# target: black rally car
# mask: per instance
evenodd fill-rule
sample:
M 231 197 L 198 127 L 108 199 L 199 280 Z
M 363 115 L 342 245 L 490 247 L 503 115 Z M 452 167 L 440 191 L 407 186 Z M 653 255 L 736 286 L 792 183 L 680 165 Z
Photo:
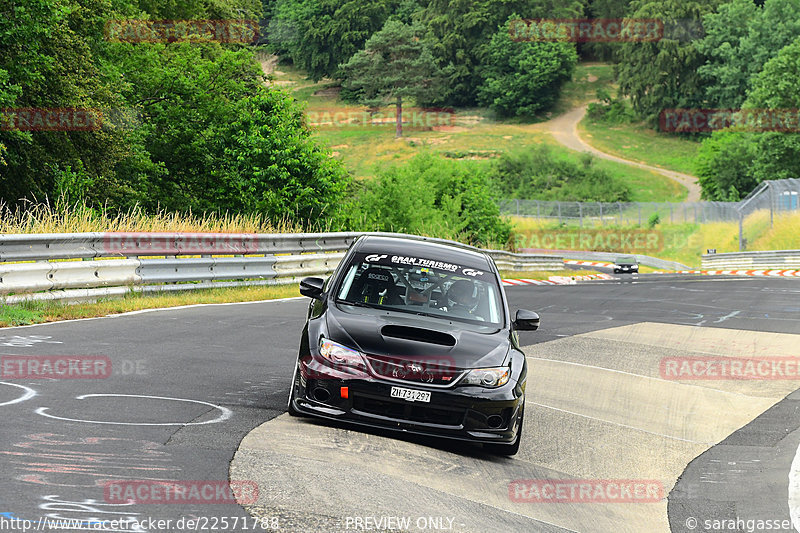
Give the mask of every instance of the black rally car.
M 527 366 L 515 330 L 537 330 L 540 320 L 535 312 L 520 310 L 511 317 L 497 268 L 490 257 L 472 248 L 415 238 L 363 236 L 355 241 L 330 279 L 306 278 L 301 282 L 300 293 L 312 298 L 293 375 L 288 407 L 290 415 L 310 415 L 399 431 L 478 442 L 491 452 L 512 455 L 518 451 L 522 429 Z

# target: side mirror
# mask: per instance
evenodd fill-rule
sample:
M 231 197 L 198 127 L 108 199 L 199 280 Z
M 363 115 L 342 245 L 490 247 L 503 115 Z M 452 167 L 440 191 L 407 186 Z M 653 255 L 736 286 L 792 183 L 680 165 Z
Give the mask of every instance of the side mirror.
M 516 313 L 515 319 L 511 325 L 517 330 L 524 330 L 533 331 L 538 329 L 540 324 L 540 318 L 538 314 L 532 311 L 520 309 Z
M 301 280 L 299 290 L 302 295 L 316 299 L 322 299 L 324 280 L 320 278 L 312 277 L 308 277 Z

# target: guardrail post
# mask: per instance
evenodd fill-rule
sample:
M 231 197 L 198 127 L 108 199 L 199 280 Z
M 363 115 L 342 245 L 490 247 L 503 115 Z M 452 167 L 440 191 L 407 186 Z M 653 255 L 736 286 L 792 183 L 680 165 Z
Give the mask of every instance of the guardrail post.
M 604 226 L 603 211 L 603 203 L 601 202 L 599 202 L 599 210 L 600 216 L 601 226 Z
M 739 250 L 744 252 L 745 248 L 745 244 L 743 236 L 743 214 L 740 210 L 739 213 Z
M 768 185 L 769 190 L 770 212 L 770 227 L 773 227 L 774 217 L 774 203 L 775 205 L 774 196 L 774 188 L 770 182 Z
M 561 204 L 562 203 L 558 202 L 558 214 L 559 224 L 563 223 L 562 222 L 561 208 Z
M 580 202 L 576 202 L 578 203 L 579 211 L 579 227 L 583 228 L 583 222 L 582 203 Z

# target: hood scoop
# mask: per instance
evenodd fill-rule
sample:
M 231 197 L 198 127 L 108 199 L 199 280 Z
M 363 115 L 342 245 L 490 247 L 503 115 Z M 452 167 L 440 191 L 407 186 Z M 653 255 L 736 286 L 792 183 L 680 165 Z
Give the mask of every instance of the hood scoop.
M 438 331 L 408 326 L 394 325 L 387 325 L 381 328 L 381 333 L 384 337 L 388 337 L 453 347 L 456 343 L 456 339 L 452 335 Z

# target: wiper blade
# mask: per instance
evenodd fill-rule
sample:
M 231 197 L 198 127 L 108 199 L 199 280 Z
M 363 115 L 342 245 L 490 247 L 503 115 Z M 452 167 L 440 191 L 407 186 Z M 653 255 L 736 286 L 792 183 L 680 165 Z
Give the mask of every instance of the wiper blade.
M 337 303 L 359 307 L 369 308 L 376 309 L 376 307 L 368 303 L 364 302 L 357 301 L 337 300 Z

